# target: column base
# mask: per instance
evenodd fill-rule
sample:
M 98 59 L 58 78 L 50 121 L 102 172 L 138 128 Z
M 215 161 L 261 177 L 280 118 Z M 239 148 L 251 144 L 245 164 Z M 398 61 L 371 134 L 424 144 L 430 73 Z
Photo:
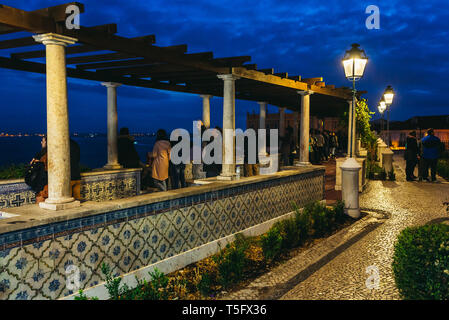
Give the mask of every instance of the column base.
M 222 181 L 231 181 L 236 180 L 236 175 L 227 176 L 225 175 L 219 175 L 218 177 L 217 175 L 217 180 Z
M 73 202 L 61 203 L 51 203 L 43 202 L 39 203 L 40 208 L 53 211 L 57 211 L 69 209 L 73 208 L 80 207 L 80 201 L 71 201 Z
M 124 168 L 121 165 L 117 164 L 106 164 L 103 168 L 107 170 L 116 170 Z
M 353 209 L 347 208 L 349 209 L 345 209 L 345 213 L 349 216 L 355 219 L 361 218 L 360 217 L 360 210 L 359 208 Z
M 309 162 L 298 162 L 294 165 L 297 166 L 311 166 L 313 165 Z

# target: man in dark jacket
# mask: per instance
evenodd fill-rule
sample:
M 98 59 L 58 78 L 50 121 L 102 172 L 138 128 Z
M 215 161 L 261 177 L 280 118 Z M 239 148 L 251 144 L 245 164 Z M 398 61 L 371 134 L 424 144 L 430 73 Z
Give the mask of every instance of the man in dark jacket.
M 404 155 L 404 157 L 406 161 L 406 180 L 409 181 L 413 181 L 417 178 L 414 175 L 414 170 L 418 160 L 418 146 L 416 137 L 416 133 L 417 132 L 414 131 L 410 132 L 406 140 L 406 147 Z
M 430 166 L 431 174 L 431 180 L 432 182 L 436 181 L 436 172 L 437 162 L 439 157 L 443 150 L 443 146 L 439 138 L 434 135 L 434 130 L 430 128 L 427 132 L 427 136 L 422 139 L 422 157 L 424 161 L 424 166 L 423 179 L 428 181 L 428 172 Z
M 118 144 L 117 142 L 118 152 L 118 160 L 119 164 L 126 168 L 139 168 L 141 167 L 140 163 L 140 159 L 134 145 L 134 139 L 129 134 L 129 129 L 125 127 L 120 129 L 120 134 L 118 138 Z

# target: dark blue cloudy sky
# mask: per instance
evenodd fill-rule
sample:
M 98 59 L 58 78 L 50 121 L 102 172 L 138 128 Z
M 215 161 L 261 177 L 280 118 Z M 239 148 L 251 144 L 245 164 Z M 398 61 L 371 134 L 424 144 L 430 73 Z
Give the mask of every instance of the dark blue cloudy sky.
M 340 1 L 224 0 L 173 1 L 169 0 L 84 0 L 85 12 L 81 17 L 81 24 L 86 26 L 110 23 L 118 23 L 118 34 L 131 37 L 155 33 L 157 46 L 188 44 L 188 52 L 213 51 L 215 57 L 250 55 L 259 68 L 275 68 L 275 72 L 286 72 L 306 78 L 323 76 L 326 83 L 338 86 L 351 85 L 344 77 L 340 61 L 345 50 L 354 42 L 360 43 L 370 58 L 365 77 L 357 84 L 359 89 L 368 90 L 369 107 L 374 110 L 386 85 L 391 84 L 397 93 L 390 118 L 401 120 L 417 115 L 449 114 L 448 94 L 449 50 L 449 4 L 448 0 L 434 1 L 358 1 Z M 191 126 L 192 120 L 201 118 L 201 98 L 194 95 L 123 86 L 118 89 L 119 126 L 128 126 L 134 131 L 153 131 L 162 126 L 168 129 Z M 45 78 L 41 75 L 0 69 L 0 84 L 1 106 L 0 131 L 45 131 Z M 95 82 L 69 79 L 70 131 L 106 131 L 106 89 Z M 44 0 L 0 0 L 3 4 L 27 10 L 33 10 L 67 2 Z M 365 27 L 366 7 L 373 4 L 380 8 L 380 30 L 369 30 Z M 246 111 L 258 110 L 258 104 L 238 100 L 236 104 L 236 126 L 245 128 Z M 212 101 L 212 125 L 221 125 L 222 99 L 215 97 Z M 269 112 L 277 112 L 277 108 L 270 105 Z

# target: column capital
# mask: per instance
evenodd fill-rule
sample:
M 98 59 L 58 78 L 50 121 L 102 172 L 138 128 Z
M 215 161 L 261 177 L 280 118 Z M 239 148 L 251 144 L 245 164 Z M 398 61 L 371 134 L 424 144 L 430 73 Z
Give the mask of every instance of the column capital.
M 123 84 L 111 82 L 102 82 L 101 85 L 104 86 L 108 88 L 110 87 L 115 88 L 120 86 Z
M 237 76 L 232 74 L 220 74 L 222 75 L 217 75 L 218 78 L 224 81 L 234 81 L 239 79 L 241 78 Z
M 34 35 L 33 37 L 36 42 L 39 42 L 44 44 L 45 45 L 56 45 L 65 46 L 73 44 L 79 41 L 75 38 L 53 33 L 46 33 L 44 34 Z
M 286 108 L 287 107 L 278 107 L 278 108 L 280 111 L 285 112 Z
M 200 95 L 201 98 L 205 99 L 209 99 L 213 97 L 213 95 L 209 95 L 205 94 L 204 95 Z
M 314 94 L 314 91 L 310 90 L 307 90 L 303 91 L 297 91 L 297 93 L 303 96 L 311 95 Z
M 260 105 L 265 105 L 265 106 L 269 103 L 264 101 L 258 101 L 260 102 L 256 102 Z

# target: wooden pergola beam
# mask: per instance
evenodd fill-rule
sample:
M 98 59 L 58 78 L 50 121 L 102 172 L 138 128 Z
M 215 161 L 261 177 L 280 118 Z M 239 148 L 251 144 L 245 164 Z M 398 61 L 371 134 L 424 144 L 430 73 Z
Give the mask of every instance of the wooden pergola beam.
M 317 77 L 313 78 L 303 78 L 301 81 L 306 83 L 310 85 L 315 85 L 317 81 L 318 82 L 322 82 L 323 80 L 323 78 L 321 77 Z
M 307 84 L 288 79 L 284 79 L 276 76 L 263 73 L 263 72 L 251 70 L 247 70 L 243 68 L 232 68 L 232 74 L 244 78 L 253 80 L 272 84 L 287 87 L 294 89 L 301 90 L 303 91 L 308 89 Z
M 66 48 L 66 55 L 77 54 L 98 51 L 103 50 L 100 48 L 87 45 L 75 45 Z M 39 50 L 37 51 L 23 52 L 19 53 L 11 54 L 11 57 L 18 59 L 28 59 L 46 57 L 46 50 Z M 105 25 L 93 27 L 89 27 L 92 31 L 97 32 L 103 32 L 109 34 L 116 33 L 117 29 L 115 24 L 109 24 Z M 151 35 L 147 36 L 132 38 L 137 41 L 141 41 L 146 42 L 150 44 L 154 43 L 155 39 L 155 35 Z M 115 25 L 115 28 L 111 27 Z
M 234 57 L 218 58 L 217 58 L 213 60 L 213 63 L 223 66 L 232 67 L 242 66 L 245 62 L 247 62 L 251 60 L 251 57 L 249 56 L 238 56 Z
M 265 74 L 274 74 L 274 68 L 271 68 L 267 69 L 262 69 L 256 70 L 259 72 L 261 72 Z
M 282 78 L 288 78 L 288 73 L 286 72 L 282 73 L 274 73 L 274 75 Z
M 34 38 L 32 37 L 22 37 L 24 38 L 20 38 L 7 40 L 0 41 L 0 49 L 8 49 L 22 47 L 38 45 L 40 45 L 40 43 L 36 42 Z

